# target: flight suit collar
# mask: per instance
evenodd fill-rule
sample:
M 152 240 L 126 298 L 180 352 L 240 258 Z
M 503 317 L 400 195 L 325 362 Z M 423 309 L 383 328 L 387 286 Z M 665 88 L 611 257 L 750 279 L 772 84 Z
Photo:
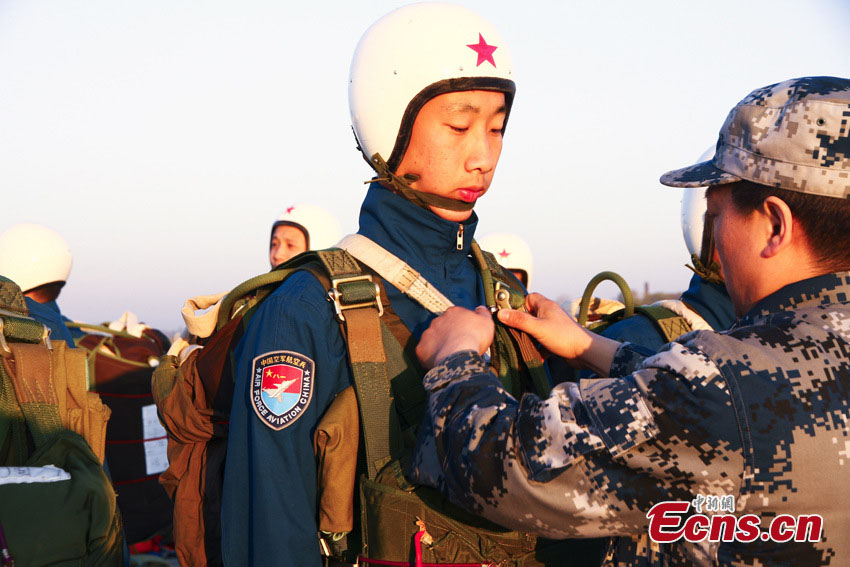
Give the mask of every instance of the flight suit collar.
M 418 270 L 423 266 L 446 266 L 451 272 L 451 266 L 463 261 L 470 253 L 470 248 L 478 219 L 474 211 L 469 219 L 460 223 L 443 219 L 433 213 L 414 204 L 376 183 L 372 183 L 361 208 L 359 233 L 371 239 Z M 457 248 L 459 231 L 461 234 L 461 249 Z
M 781 311 L 795 310 L 800 308 L 834 304 L 848 304 L 850 300 L 850 272 L 838 272 L 812 277 L 787 285 L 759 301 L 741 320 L 737 326 L 745 326 L 762 323 L 770 316 Z

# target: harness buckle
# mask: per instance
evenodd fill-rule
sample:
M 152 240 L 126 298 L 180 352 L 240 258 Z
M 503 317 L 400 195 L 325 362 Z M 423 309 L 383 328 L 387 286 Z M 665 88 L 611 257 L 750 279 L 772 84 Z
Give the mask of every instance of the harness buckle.
M 510 302 L 511 296 L 508 286 L 500 281 L 496 280 L 495 284 L 494 299 L 496 304 L 494 309 L 490 309 L 494 312 L 503 309 L 512 309 Z
M 380 297 L 380 289 L 377 283 L 373 282 L 370 275 L 355 276 L 331 279 L 331 288 L 328 292 L 328 300 L 333 303 L 336 316 L 340 322 L 345 322 L 343 310 L 367 307 L 374 305 L 377 307 L 379 317 L 383 315 L 383 309 Z M 344 301 L 344 293 L 348 293 L 348 300 Z

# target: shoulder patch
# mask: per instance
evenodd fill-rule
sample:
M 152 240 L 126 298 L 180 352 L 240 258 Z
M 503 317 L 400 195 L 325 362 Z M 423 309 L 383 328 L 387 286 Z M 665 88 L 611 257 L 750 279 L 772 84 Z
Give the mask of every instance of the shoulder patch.
M 269 427 L 275 430 L 281 430 L 291 425 L 301 417 L 311 402 L 314 382 L 314 362 L 303 355 L 292 351 L 273 351 L 258 356 L 253 360 L 250 395 L 251 404 L 257 416 Z

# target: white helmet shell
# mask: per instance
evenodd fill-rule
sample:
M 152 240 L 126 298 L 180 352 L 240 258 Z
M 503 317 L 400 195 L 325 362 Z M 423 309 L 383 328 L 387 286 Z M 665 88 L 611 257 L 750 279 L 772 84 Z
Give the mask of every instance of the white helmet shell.
M 376 21 L 363 35 L 355 51 L 350 69 L 349 90 L 349 104 L 354 132 L 363 153 L 368 161 L 377 153 L 386 161 L 391 171 L 395 171 L 404 155 L 414 120 L 422 106 L 431 98 L 449 92 L 472 90 L 489 90 L 505 92 L 508 114 L 514 90 L 512 61 L 503 39 L 493 26 L 476 13 L 462 6 L 440 3 L 418 3 L 399 8 Z
M 684 188 L 681 204 L 681 223 L 683 235 L 689 253 L 701 258 L 703 237 L 705 225 L 705 215 L 707 210 L 706 187 L 696 187 L 694 188 Z M 709 161 L 713 159 L 715 152 L 715 146 L 711 146 L 698 158 L 697 163 Z
M 72 254 L 68 243 L 54 230 L 42 225 L 30 223 L 22 223 L 9 228 L 0 237 L 0 274 L 14 281 L 25 292 L 45 284 L 59 281 L 66 282 L 72 266 Z
M 276 227 L 282 225 L 294 225 L 301 229 L 305 234 L 308 250 L 319 250 L 331 247 L 337 243 L 342 237 L 342 231 L 338 222 L 332 213 L 316 205 L 308 203 L 297 203 L 286 208 L 272 226 L 272 236 Z
M 498 232 L 483 236 L 478 242 L 481 249 L 491 252 L 496 258 L 500 265 L 509 270 L 524 271 L 527 277 L 526 287 L 530 286 L 533 273 L 533 259 L 531 250 L 525 241 L 515 234 Z

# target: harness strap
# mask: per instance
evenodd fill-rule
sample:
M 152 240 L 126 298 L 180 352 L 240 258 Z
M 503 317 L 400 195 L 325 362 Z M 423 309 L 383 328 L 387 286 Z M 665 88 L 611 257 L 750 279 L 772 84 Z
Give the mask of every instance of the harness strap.
M 499 376 L 506 390 L 518 395 L 523 389 L 518 376 L 519 365 L 518 354 L 527 370 L 535 391 L 539 396 L 547 397 L 551 390 L 551 383 L 544 367 L 542 357 L 528 334 L 506 326 L 496 321 L 496 332 L 494 338 L 496 345 L 493 354 L 499 357 Z M 509 287 L 497 289 L 497 285 L 503 286 L 517 285 L 516 278 L 506 272 L 491 253 L 481 250 L 477 242 L 473 241 L 471 248 L 473 258 L 478 266 L 483 281 L 487 306 L 493 312 L 504 307 L 523 308 L 524 293 Z M 509 294 L 508 300 L 503 300 L 496 296 L 503 290 Z M 499 277 L 498 285 L 495 280 L 494 273 Z M 516 348 L 510 342 L 512 337 Z
M 426 309 L 433 313 L 440 314 L 454 304 L 420 274 L 406 263 L 365 236 L 357 234 L 352 234 L 343 238 L 337 245 L 368 266 L 396 288 L 418 302 Z
M 390 428 L 398 430 L 392 402 L 392 394 L 387 373 L 387 361 L 383 343 L 380 315 L 382 311 L 377 283 L 364 287 L 364 281 L 371 281 L 371 276 L 362 276 L 363 271 L 351 255 L 340 249 L 331 249 L 317 253 L 330 280 L 330 297 L 336 304 L 337 314 L 343 325 L 348 354 L 353 373 L 362 426 L 366 457 L 367 474 L 370 479 L 375 479 L 379 470 L 391 459 L 390 440 Z

